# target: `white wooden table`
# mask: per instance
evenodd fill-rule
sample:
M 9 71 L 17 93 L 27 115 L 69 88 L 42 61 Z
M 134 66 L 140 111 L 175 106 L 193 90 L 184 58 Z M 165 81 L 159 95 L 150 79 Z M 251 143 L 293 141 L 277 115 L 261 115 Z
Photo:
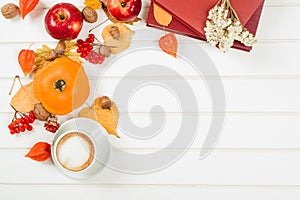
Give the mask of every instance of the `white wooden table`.
M 299 24 L 300 14 L 300 0 L 266 0 L 258 30 L 258 43 L 251 53 L 232 50 L 225 54 L 203 42 L 198 42 L 211 58 L 222 78 L 226 97 L 226 119 L 222 135 L 214 151 L 204 160 L 198 160 L 204 137 L 200 133 L 191 147 L 182 158 L 172 165 L 154 173 L 135 175 L 119 172 L 106 168 L 92 179 L 84 181 L 70 179 L 59 172 L 50 160 L 43 163 L 36 162 L 24 157 L 32 145 L 38 141 L 51 141 L 53 135 L 42 130 L 42 123 L 36 126 L 34 133 L 11 136 L 8 131 L 7 126 L 14 114 L 9 106 L 10 99 L 8 93 L 13 77 L 18 74 L 22 74 L 17 60 L 17 56 L 20 50 L 28 47 L 33 43 L 33 49 L 43 44 L 54 45 L 54 41 L 46 32 L 43 26 L 44 15 L 51 6 L 60 1 L 56 0 L 41 1 L 39 5 L 25 20 L 18 19 L 11 21 L 0 17 L 0 51 L 1 55 L 0 80 L 1 95 L 0 108 L 0 199 L 53 199 L 57 198 L 80 199 L 205 199 L 213 200 L 226 199 L 235 200 L 270 199 L 274 200 L 285 199 L 299 199 L 300 195 L 300 81 L 300 28 Z M 159 149 L 168 143 L 168 137 L 143 141 L 137 141 L 124 136 L 119 140 L 112 138 L 113 141 L 129 151 L 140 153 Z M 128 110 L 137 124 L 149 123 L 149 107 L 138 106 Z M 169 110 L 167 116 L 170 123 L 176 124 L 178 116 L 190 113 L 180 113 Z M 122 72 L 104 77 L 107 81 L 106 90 L 110 90 L 109 83 L 120 79 Z M 204 107 L 199 111 L 201 120 L 205 127 L 208 122 L 209 113 Z M 82 8 L 83 0 L 64 0 Z M 141 16 L 144 20 L 149 1 L 144 1 Z M 198 78 L 186 76 L 186 79 L 196 87 Z M 1 0 L 0 7 L 9 2 L 18 4 L 18 0 Z M 164 134 L 174 134 L 174 128 L 167 127 Z M 146 25 L 142 22 L 137 24 L 135 28 L 142 28 Z M 87 31 L 92 25 L 85 24 L 83 32 Z M 24 83 L 29 82 L 29 78 L 23 78 Z M 99 22 L 105 18 L 102 13 Z M 142 105 L 138 101 L 131 104 Z M 137 80 L 142 77 L 132 77 Z

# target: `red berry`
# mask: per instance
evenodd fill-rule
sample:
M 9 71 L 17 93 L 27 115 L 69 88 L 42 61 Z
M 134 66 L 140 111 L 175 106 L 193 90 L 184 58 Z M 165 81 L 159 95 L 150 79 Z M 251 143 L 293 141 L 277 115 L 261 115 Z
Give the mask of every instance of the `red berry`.
M 90 38 L 88 38 L 84 41 L 88 43 L 93 43 L 94 39 Z
M 33 123 L 35 120 L 33 117 L 29 116 L 28 121 L 29 123 Z
M 88 47 L 84 47 L 83 50 L 85 52 L 90 48 Z
M 14 121 L 11 123 L 12 127 L 14 127 L 18 124 Z
M 95 35 L 91 33 L 91 34 L 88 35 L 89 38 L 95 38 Z
M 20 126 L 19 128 L 20 132 L 24 132 L 25 130 L 25 126 Z
M 25 119 L 23 118 L 21 118 L 21 123 L 24 124 L 25 123 Z
M 18 133 L 16 134 L 20 133 L 20 131 L 19 127 L 15 127 L 14 129 L 15 133 Z
M 91 50 L 88 50 L 86 52 L 88 56 L 91 52 Z
M 82 51 L 79 47 L 76 51 L 77 53 L 81 53 Z
M 78 39 L 77 42 L 78 44 L 82 44 L 83 42 L 83 40 L 82 39 Z
M 9 130 L 12 130 L 14 127 L 13 128 L 12 124 L 9 124 L 8 126 Z
M 81 53 L 80 57 L 85 58 L 86 58 L 88 54 L 84 52 L 82 53 Z
M 15 120 L 16 124 L 20 124 L 21 123 L 21 119 L 19 118 Z
M 77 48 L 82 48 L 83 47 L 83 43 L 79 43 L 77 46 L 79 47 Z
M 29 131 L 32 131 L 33 127 L 30 125 L 29 125 L 25 128 Z
M 90 44 L 89 43 L 85 41 L 84 43 L 83 41 L 83 46 L 86 47 L 90 46 Z
M 11 129 L 10 131 L 10 135 L 11 133 L 12 135 L 16 133 L 14 129 Z
M 33 111 L 30 111 L 29 114 L 29 116 L 35 119 L 36 118 Z
M 29 120 L 27 116 L 23 118 L 24 123 L 22 124 L 28 124 L 29 122 Z

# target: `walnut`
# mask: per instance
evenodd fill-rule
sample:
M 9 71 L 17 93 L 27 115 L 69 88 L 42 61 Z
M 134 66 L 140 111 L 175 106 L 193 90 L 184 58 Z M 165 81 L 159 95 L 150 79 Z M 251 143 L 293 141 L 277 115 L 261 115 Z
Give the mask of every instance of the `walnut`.
M 110 30 L 109 31 L 109 32 L 114 39 L 118 40 L 120 37 L 120 32 L 118 26 L 111 26 Z
M 16 5 L 12 3 L 9 3 L 5 5 L 1 8 L 1 12 L 3 16 L 7 19 L 11 19 L 15 17 L 19 14 L 19 9 L 17 5 L 16 7 Z
M 33 110 L 34 114 L 38 120 L 45 121 L 49 118 L 51 114 L 45 109 L 41 103 L 37 103 L 37 105 L 36 103 Z
M 98 15 L 95 9 L 91 7 L 84 7 L 84 9 L 82 11 L 83 17 L 85 20 L 86 21 L 89 23 L 93 23 L 97 21 L 98 17 Z

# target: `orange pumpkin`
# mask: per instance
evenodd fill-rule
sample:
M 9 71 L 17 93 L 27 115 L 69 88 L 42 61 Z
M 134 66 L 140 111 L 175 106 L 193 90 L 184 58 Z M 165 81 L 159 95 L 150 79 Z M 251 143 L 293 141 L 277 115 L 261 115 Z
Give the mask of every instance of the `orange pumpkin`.
M 68 113 L 82 105 L 86 100 L 90 94 L 90 90 L 88 78 L 82 66 L 74 61 L 68 58 L 62 57 L 64 58 L 58 58 L 48 64 L 48 65 L 41 69 L 35 74 L 33 84 L 34 89 L 34 93 L 36 97 L 43 105 L 46 110 L 53 114 L 63 115 Z

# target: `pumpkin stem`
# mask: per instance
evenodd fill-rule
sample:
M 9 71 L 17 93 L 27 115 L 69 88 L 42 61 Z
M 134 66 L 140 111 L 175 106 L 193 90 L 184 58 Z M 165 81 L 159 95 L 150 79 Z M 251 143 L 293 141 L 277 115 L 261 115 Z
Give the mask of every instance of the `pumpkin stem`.
M 54 82 L 53 86 L 54 84 L 54 89 L 59 91 L 62 92 L 63 92 L 65 87 L 66 87 L 66 82 L 64 80 L 60 79 L 58 80 L 55 82 Z

